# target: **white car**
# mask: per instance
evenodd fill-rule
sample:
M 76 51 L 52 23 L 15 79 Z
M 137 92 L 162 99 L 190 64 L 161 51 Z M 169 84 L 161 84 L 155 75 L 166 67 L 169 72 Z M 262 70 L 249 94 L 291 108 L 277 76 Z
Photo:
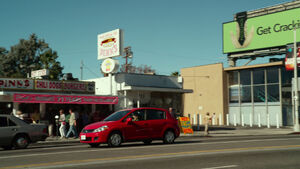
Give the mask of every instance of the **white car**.
M 44 124 L 29 124 L 22 120 L 12 115 L 0 114 L 0 147 L 1 147 L 5 149 L 17 148 L 15 149 L 25 148 L 30 144 L 28 143 L 32 143 L 45 140 L 48 136 L 47 130 L 47 126 Z

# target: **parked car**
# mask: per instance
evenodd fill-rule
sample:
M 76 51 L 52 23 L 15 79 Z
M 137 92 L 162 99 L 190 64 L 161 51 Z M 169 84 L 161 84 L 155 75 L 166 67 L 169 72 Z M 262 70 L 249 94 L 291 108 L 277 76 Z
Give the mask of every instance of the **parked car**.
M 47 126 L 43 124 L 29 124 L 22 120 L 12 115 L 0 114 L 0 147 L 2 147 L 5 149 L 17 148 L 17 149 L 21 148 L 25 148 L 30 144 L 28 143 L 32 143 L 45 140 L 48 135 L 47 130 Z
M 92 147 L 96 147 L 100 144 L 105 143 L 112 147 L 120 146 L 122 142 L 138 141 L 142 141 L 146 144 L 150 144 L 154 140 L 163 140 L 163 142 L 169 144 L 173 143 L 176 138 L 180 136 L 180 131 L 177 120 L 170 114 L 167 110 L 159 108 L 132 108 L 134 109 L 121 110 L 114 113 L 109 116 L 100 122 L 93 123 L 84 127 L 80 134 L 80 142 L 89 144 Z

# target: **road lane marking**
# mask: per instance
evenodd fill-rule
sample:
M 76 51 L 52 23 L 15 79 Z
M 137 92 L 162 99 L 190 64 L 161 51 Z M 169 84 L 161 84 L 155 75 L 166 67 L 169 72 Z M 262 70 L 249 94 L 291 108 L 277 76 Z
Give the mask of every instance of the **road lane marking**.
M 118 157 L 96 158 L 93 159 L 75 160 L 56 162 L 43 163 L 33 164 L 20 165 L 4 167 L 0 169 L 8 169 L 29 168 L 56 168 L 68 166 L 78 166 L 90 164 L 95 164 L 108 163 L 120 161 L 139 160 L 144 159 L 142 160 L 152 159 L 156 159 L 167 158 L 192 156 L 210 153 L 212 154 L 215 153 L 238 152 L 252 151 L 271 150 L 285 149 L 296 148 L 300 148 L 300 145 L 287 145 L 283 146 L 274 146 L 256 147 L 242 148 L 220 149 L 211 150 L 189 151 L 185 152 L 165 153 L 156 154 L 140 155 L 124 156 Z
M 220 144 L 242 143 L 248 142 L 265 141 L 263 142 L 270 141 L 282 141 L 286 140 L 290 141 L 292 139 L 300 139 L 300 138 L 285 138 L 287 139 L 281 138 L 283 139 L 270 139 L 264 140 L 266 139 L 252 140 L 241 140 L 222 142 L 213 142 L 205 143 L 201 142 L 197 143 L 177 144 L 169 145 L 171 144 L 155 145 L 146 146 L 138 147 L 127 147 L 113 148 L 103 149 L 99 148 L 90 150 L 79 150 L 73 151 L 75 150 L 59 152 L 45 153 L 26 154 L 24 155 L 16 155 L 0 157 L 0 159 L 17 158 L 29 157 L 36 156 L 41 156 L 56 155 L 60 154 L 79 153 L 88 152 L 107 151 L 114 151 L 130 149 L 145 149 L 150 148 L 169 147 L 177 147 L 181 145 L 187 146 L 200 145 Z
M 239 166 L 237 165 L 230 165 L 226 166 L 220 166 L 216 167 L 202 168 L 203 169 L 218 169 L 231 168 L 235 168 Z

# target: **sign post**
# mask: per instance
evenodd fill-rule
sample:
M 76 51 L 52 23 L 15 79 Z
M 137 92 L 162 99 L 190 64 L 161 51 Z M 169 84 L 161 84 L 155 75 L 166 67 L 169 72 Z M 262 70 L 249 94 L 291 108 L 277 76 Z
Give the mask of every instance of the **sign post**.
M 294 88 L 294 92 L 295 106 L 295 112 L 294 127 L 294 131 L 298 132 L 299 130 L 299 123 L 298 106 L 298 100 L 299 102 L 298 93 L 298 81 L 297 66 L 298 68 L 297 63 L 297 54 L 296 37 L 296 28 L 294 28 L 294 77 L 295 81 L 294 86 L 295 84 Z

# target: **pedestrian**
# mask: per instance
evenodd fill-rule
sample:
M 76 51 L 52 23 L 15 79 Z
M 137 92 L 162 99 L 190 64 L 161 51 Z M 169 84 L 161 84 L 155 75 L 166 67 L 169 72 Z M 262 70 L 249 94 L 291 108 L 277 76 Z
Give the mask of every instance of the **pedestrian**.
M 172 107 L 169 107 L 169 111 L 172 116 L 176 119 L 176 115 L 175 112 L 174 112 Z
M 63 108 L 62 110 L 61 108 L 59 112 L 60 114 L 59 120 L 60 126 L 59 130 L 61 138 L 61 139 L 65 137 L 66 135 L 66 120 L 64 112 Z
M 70 115 L 69 124 L 69 128 L 68 132 L 66 136 L 66 138 L 69 138 L 70 134 L 72 133 L 75 138 L 79 137 L 78 136 L 76 127 L 77 123 L 76 122 L 75 113 L 74 113 L 72 108 L 70 108 L 69 111 Z
M 204 135 L 207 136 L 208 136 L 209 132 L 209 131 L 208 127 L 211 120 L 211 117 L 209 112 L 207 112 L 205 116 L 204 122 L 205 120 L 205 126 Z
M 35 112 L 31 114 L 31 119 L 34 124 L 39 123 L 40 119 L 40 114 L 39 114 L 37 109 L 34 111 Z

